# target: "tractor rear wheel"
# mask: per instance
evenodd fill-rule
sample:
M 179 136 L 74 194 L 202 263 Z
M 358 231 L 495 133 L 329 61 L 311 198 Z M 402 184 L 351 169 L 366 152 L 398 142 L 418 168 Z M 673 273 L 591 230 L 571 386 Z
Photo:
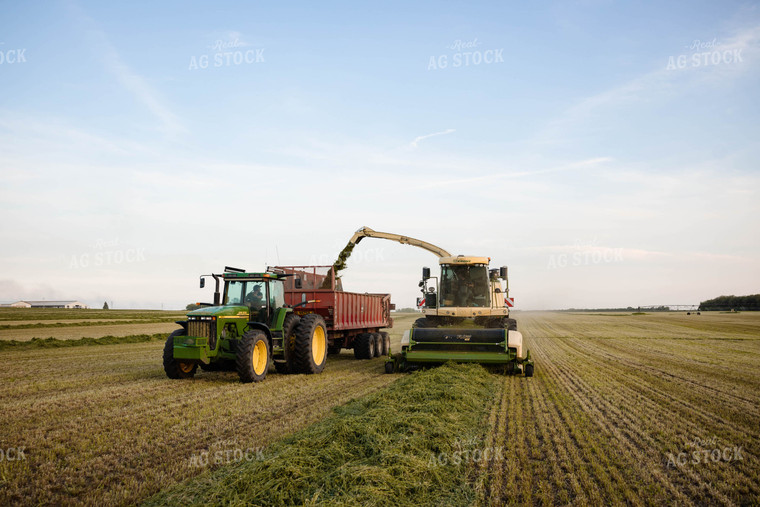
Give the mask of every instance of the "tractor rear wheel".
M 198 365 L 195 361 L 183 361 L 174 358 L 174 340 L 175 336 L 186 336 L 186 329 L 178 329 L 171 333 L 167 339 L 165 345 L 163 352 L 163 364 L 165 372 L 168 378 L 177 379 L 191 378 L 195 375 Z
M 317 314 L 309 314 L 302 317 L 299 324 L 296 328 L 295 337 L 296 344 L 295 349 L 295 364 L 298 371 L 302 373 L 312 374 L 321 373 L 325 366 L 327 355 L 327 334 L 326 325 L 323 318 Z
M 253 329 L 244 334 L 238 345 L 236 365 L 239 376 L 243 383 L 258 382 L 262 381 L 266 376 L 269 365 L 270 353 L 267 338 L 263 331 L 257 329 Z
M 361 333 L 354 339 L 354 354 L 356 359 L 371 359 L 374 354 L 374 335 L 370 333 Z
M 274 361 L 275 367 L 277 372 L 282 374 L 297 373 L 295 362 L 295 353 L 296 341 L 295 330 L 300 321 L 300 317 L 293 313 L 288 313 L 284 319 L 282 332 L 283 336 L 283 359 Z

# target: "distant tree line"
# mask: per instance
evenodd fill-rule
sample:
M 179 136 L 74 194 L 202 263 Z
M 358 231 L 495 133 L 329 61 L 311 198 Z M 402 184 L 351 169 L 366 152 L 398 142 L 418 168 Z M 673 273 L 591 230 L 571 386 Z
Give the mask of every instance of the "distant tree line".
M 670 308 L 667 306 L 645 307 L 629 307 L 622 308 L 624 307 L 616 308 L 572 308 L 558 311 L 577 312 L 627 312 L 644 311 L 649 312 L 666 311 L 670 311 Z
M 721 296 L 716 298 L 701 302 L 699 306 L 699 311 L 728 311 L 732 310 L 741 311 L 760 311 L 760 293 L 755 295 L 739 296 Z

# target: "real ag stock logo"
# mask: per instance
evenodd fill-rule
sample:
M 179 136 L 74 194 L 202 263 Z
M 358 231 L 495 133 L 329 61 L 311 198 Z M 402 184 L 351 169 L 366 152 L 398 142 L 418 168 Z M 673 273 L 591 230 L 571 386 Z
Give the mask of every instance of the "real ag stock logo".
M 219 39 L 213 42 L 208 48 L 212 53 L 191 56 L 188 70 L 193 70 L 206 69 L 210 67 L 225 67 L 265 63 L 264 54 L 264 48 L 258 48 L 244 49 L 249 45 L 242 42 L 237 37 L 232 40 L 226 40 Z
M 16 48 L 6 49 L 4 43 L 0 41 L 0 65 L 10 65 L 15 64 L 26 63 L 26 56 L 25 54 L 26 48 Z
M 430 56 L 428 61 L 427 70 L 441 70 L 449 67 L 454 68 L 504 63 L 503 54 L 503 48 L 497 49 L 478 49 L 482 44 L 476 38 L 470 41 L 455 40 L 451 45 L 445 47 L 453 53 L 446 53 L 436 56 Z
M 732 64 L 743 63 L 742 52 L 742 48 L 721 49 L 719 41 L 715 38 L 711 41 L 702 41 L 698 39 L 684 47 L 692 52 L 690 55 L 684 54 L 669 57 L 666 70 L 672 70 L 703 67 L 725 64 Z

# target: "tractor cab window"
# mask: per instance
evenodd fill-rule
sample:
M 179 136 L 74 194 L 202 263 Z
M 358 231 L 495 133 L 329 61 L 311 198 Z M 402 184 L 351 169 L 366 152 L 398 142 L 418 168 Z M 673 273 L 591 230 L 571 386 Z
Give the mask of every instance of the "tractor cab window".
M 442 269 L 440 293 L 440 307 L 485 307 L 489 305 L 489 288 L 488 271 L 486 265 L 443 265 Z
M 283 307 L 285 303 L 284 294 L 284 285 L 282 281 L 272 281 L 270 284 L 270 294 L 269 296 L 270 308 L 275 309 Z
M 266 302 L 265 287 L 263 282 L 259 282 L 249 281 L 247 287 L 248 292 L 245 298 L 245 304 L 253 310 L 259 310 L 265 306 L 266 306 Z
M 246 287 L 246 281 L 230 281 L 227 282 L 223 304 L 230 305 L 239 305 L 243 304 L 246 293 L 245 291 Z

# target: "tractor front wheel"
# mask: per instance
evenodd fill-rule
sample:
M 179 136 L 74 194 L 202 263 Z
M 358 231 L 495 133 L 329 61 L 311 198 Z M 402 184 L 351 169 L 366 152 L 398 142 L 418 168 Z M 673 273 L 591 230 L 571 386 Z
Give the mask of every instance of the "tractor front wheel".
M 323 318 L 317 314 L 309 314 L 302 317 L 296 329 L 295 336 L 296 341 L 295 354 L 295 362 L 299 372 L 310 374 L 316 374 L 322 372 L 325 366 L 327 355 L 327 346 L 328 348 L 326 325 Z
M 178 329 L 170 334 L 166 341 L 163 353 L 163 364 L 165 372 L 168 378 L 177 379 L 191 378 L 195 375 L 198 366 L 196 362 L 179 360 L 174 358 L 174 340 L 175 336 L 185 336 L 187 332 L 183 329 Z
M 236 364 L 238 373 L 242 383 L 258 382 L 262 381 L 266 376 L 269 365 L 270 354 L 269 347 L 266 335 L 261 330 L 256 329 L 248 331 L 244 334 L 238 345 Z

